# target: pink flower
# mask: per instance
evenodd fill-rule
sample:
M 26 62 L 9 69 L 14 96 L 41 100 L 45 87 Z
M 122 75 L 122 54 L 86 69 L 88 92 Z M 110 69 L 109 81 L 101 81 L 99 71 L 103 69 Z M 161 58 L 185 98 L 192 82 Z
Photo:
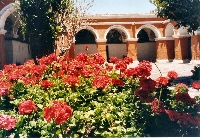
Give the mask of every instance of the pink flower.
M 37 111 L 37 108 L 34 102 L 30 100 L 24 100 L 26 101 L 22 101 L 22 103 L 18 106 L 19 114 L 29 114 L 33 112 L 33 111 Z
M 54 101 L 52 105 L 53 106 L 47 107 L 45 107 L 44 110 L 44 118 L 45 118 L 47 122 L 49 122 L 53 119 L 54 120 L 56 124 L 61 124 L 68 120 L 72 115 L 72 110 L 70 106 L 68 106 L 66 102 Z
M 10 130 L 16 126 L 17 120 L 15 118 L 8 115 L 0 115 L 0 129 Z

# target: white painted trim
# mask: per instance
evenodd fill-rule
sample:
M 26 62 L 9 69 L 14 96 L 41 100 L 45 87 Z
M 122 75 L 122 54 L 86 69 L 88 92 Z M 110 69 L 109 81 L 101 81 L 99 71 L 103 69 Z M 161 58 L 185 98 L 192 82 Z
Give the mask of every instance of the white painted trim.
M 127 37 L 126 42 L 133 41 L 138 41 L 138 38 L 128 38 Z
M 184 35 L 174 35 L 171 37 L 176 38 L 182 38 L 187 37 L 191 37 L 191 35 L 190 34 L 186 34 Z
M 171 22 L 169 21 L 171 20 L 167 20 L 163 21 L 146 21 L 136 22 L 132 22 L 132 25 L 139 24 L 163 24 Z
M 93 23 L 95 22 L 87 23 L 82 23 L 82 25 L 128 25 L 143 24 L 164 24 L 170 22 L 170 20 L 167 20 L 163 21 L 148 21 L 134 22 L 99 22 Z
M 159 38 L 155 38 L 155 41 L 162 40 L 174 40 L 174 38 L 172 37 L 161 37 Z
M 96 42 L 107 42 L 107 39 L 96 39 Z
M 170 23 L 166 25 L 168 26 L 165 27 L 165 37 L 173 37 L 171 36 L 175 35 L 175 33 L 174 26 Z M 170 34 L 169 36 L 167 32 L 171 30 L 172 27 L 173 34 L 172 35 Z
M 145 29 L 143 28 L 148 28 L 152 30 L 155 34 L 157 38 L 160 38 L 161 36 L 161 34 L 157 27 L 153 26 L 155 25 L 148 24 L 144 24 L 146 25 L 143 25 L 137 29 L 135 34 L 135 38 L 137 38 L 137 36 L 140 30 Z
M 3 29 L 0 29 L 0 34 L 6 35 L 5 34 L 7 31 Z
M 16 3 L 10 3 L 10 4 L 4 7 L 0 12 L 0 29 L 4 29 L 5 23 L 6 20 L 9 15 L 17 10 L 17 8 L 15 8 L 20 6 Z
M 97 30 L 90 26 L 83 26 L 79 29 L 78 29 L 77 33 L 81 30 L 85 29 L 91 32 L 95 37 L 95 39 L 99 39 L 99 34 Z
M 124 26 L 120 25 L 112 25 L 114 26 L 109 27 L 104 34 L 104 39 L 106 39 L 106 37 L 109 31 L 113 29 L 119 30 L 125 33 L 126 37 L 126 39 L 130 38 L 130 35 L 128 31 Z

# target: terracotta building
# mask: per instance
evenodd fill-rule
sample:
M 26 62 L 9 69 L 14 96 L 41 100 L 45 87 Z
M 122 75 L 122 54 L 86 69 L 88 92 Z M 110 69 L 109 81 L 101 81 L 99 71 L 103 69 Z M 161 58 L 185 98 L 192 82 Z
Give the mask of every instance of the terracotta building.
M 183 63 L 194 62 L 198 62 L 200 58 L 200 44 L 199 46 L 200 38 L 200 31 L 196 31 L 194 35 L 189 35 L 186 28 L 181 28 L 177 29 L 174 22 L 169 21 L 171 20 L 158 18 L 153 14 L 131 14 L 129 15 L 96 15 L 89 17 L 92 20 L 87 25 L 83 25 L 79 30 L 69 51 L 69 56 L 72 57 L 81 52 L 92 53 L 98 52 L 102 55 L 107 59 L 113 56 L 120 58 L 122 58 L 126 56 L 131 57 L 136 61 L 147 60 L 151 61 L 153 60 L 159 62 L 178 62 Z M 0 69 L 2 69 L 4 64 L 8 63 L 9 52 L 6 53 L 7 46 L 5 42 L 7 33 L 12 31 L 13 37 L 17 37 L 16 29 L 18 25 L 17 23 L 11 25 L 16 26 L 10 31 L 8 30 L 9 26 L 5 24 L 9 18 L 18 21 L 10 16 L 15 13 L 17 4 L 13 3 L 13 0 L 0 0 L 0 64 Z M 57 43 L 58 48 L 62 47 L 66 43 L 65 41 L 66 37 L 62 35 L 63 36 L 59 36 L 59 40 Z M 85 45 L 89 46 L 88 51 L 83 50 Z M 26 55 L 23 60 L 28 59 L 29 55 Z M 27 51 L 30 52 L 27 44 Z M 14 63 L 17 61 L 11 61 Z M 23 48 L 25 49 L 25 45 Z

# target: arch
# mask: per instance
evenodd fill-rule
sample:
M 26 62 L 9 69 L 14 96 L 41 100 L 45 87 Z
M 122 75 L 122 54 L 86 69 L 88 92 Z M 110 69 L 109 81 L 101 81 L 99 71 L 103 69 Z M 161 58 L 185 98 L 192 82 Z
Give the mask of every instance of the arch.
M 76 42 L 75 40 L 75 44 L 95 44 L 96 42 L 95 43 L 95 38 L 94 34 L 90 31 L 86 29 L 84 29 L 80 30 L 77 34 L 76 32 L 75 38 Z
M 20 6 L 16 3 L 11 3 L 9 4 L 3 8 L 0 12 L 0 29 L 4 29 L 5 23 L 6 20 L 9 15 L 17 10 L 17 6 L 18 7 Z
M 149 28 L 150 29 L 155 33 L 156 37 L 156 38 L 160 38 L 161 36 L 160 32 L 157 27 L 153 26 L 155 25 L 148 24 L 144 24 L 146 25 L 143 25 L 137 29 L 135 34 L 135 38 L 137 38 L 137 36 L 140 30 L 144 29 L 145 28 Z
M 77 33 L 81 30 L 85 29 L 91 32 L 95 37 L 95 39 L 99 39 L 99 32 L 98 34 L 97 29 L 96 31 L 93 27 L 89 26 L 85 26 L 81 27 L 80 29 L 78 29 Z
M 125 33 L 124 34 L 127 40 L 128 39 L 130 38 L 130 35 L 128 31 L 124 26 L 118 25 L 114 25 L 110 27 L 106 30 L 106 31 L 104 35 L 104 39 L 106 39 L 106 37 L 109 31 L 113 29 L 115 29 L 121 33 Z
M 175 34 L 174 31 L 174 26 L 170 23 L 166 26 L 165 31 L 165 37 L 171 37 Z

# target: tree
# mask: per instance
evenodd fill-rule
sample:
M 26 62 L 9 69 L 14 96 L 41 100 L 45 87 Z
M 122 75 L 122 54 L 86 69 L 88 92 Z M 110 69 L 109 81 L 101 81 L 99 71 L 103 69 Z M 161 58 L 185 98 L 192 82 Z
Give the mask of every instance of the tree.
M 157 8 L 157 13 L 158 17 L 171 19 L 172 20 L 177 22 L 177 25 L 175 25 L 179 28 L 183 26 L 183 27 L 187 27 L 188 31 L 188 32 L 193 33 L 198 29 L 200 22 L 200 0 L 150 0 L 150 2 L 154 4 Z
M 81 13 L 76 11 L 80 11 L 83 9 L 79 9 L 77 8 L 81 8 L 76 6 L 76 2 L 74 2 L 74 0 L 24 0 L 18 0 L 20 4 L 20 8 L 19 11 L 21 19 L 21 23 L 22 31 L 28 37 L 30 44 L 33 58 L 40 57 L 47 54 L 54 52 L 55 46 L 56 48 L 55 41 L 57 39 L 59 32 L 63 32 L 65 29 L 68 33 L 71 28 L 68 27 L 76 27 L 74 26 L 80 27 L 80 25 L 82 18 L 79 18 L 79 13 Z M 73 21 L 73 25 L 71 25 L 72 20 Z

